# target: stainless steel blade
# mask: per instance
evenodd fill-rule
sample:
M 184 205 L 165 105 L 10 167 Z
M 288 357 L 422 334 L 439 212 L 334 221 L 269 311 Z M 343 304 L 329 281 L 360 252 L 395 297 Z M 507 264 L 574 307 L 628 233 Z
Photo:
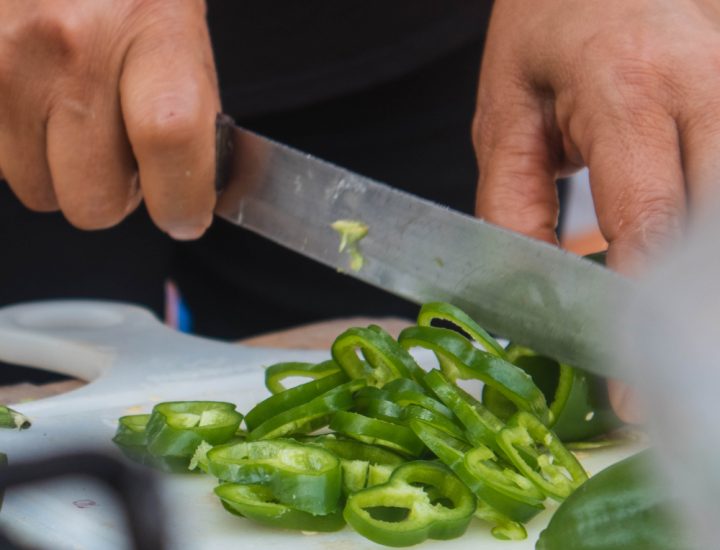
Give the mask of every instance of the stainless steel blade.
M 606 269 L 547 244 L 535 241 L 371 180 L 236 127 L 231 135 L 233 151 L 226 188 L 219 198 L 217 215 L 347 274 L 417 303 L 447 301 L 460 307 L 490 331 L 571 364 L 602 374 L 622 377 L 622 372 L 606 359 L 608 324 L 631 288 L 630 282 Z M 330 225 L 339 219 L 359 220 L 369 226 L 369 232 L 359 245 L 365 263 L 359 271 L 350 270 L 347 252 L 339 252 L 339 235 Z

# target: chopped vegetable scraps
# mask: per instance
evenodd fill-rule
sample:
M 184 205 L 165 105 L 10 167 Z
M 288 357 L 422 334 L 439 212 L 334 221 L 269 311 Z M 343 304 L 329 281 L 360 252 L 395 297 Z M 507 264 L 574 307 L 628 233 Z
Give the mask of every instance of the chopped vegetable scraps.
M 340 239 L 339 252 L 347 251 L 350 257 L 350 268 L 354 271 L 358 271 L 364 266 L 364 258 L 359 248 L 359 242 L 368 234 L 369 228 L 365 223 L 354 220 L 337 220 L 331 224 L 331 227 L 340 234 Z
M 20 430 L 29 428 L 31 424 L 30 420 L 19 412 L 5 406 L 0 406 L 0 428 L 7 428 Z

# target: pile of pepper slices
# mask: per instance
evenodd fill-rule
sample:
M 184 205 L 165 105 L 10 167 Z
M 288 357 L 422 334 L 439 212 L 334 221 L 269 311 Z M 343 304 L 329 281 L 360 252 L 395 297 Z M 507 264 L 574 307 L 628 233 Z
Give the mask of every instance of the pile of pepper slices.
M 230 403 L 197 401 L 158 403 L 150 414 L 121 417 L 114 441 L 126 455 L 140 462 L 171 471 L 201 470 L 221 481 L 214 491 L 228 511 L 266 525 L 308 531 L 337 531 L 347 523 L 370 540 L 390 546 L 410 546 L 428 539 L 450 539 L 462 536 L 474 516 L 491 523 L 494 537 L 515 540 L 527 537 L 523 524 L 542 511 L 545 498 L 562 501 L 587 479 L 586 472 L 561 440 L 582 440 L 618 426 L 597 378 L 512 345 L 505 348 L 460 309 L 445 303 L 429 303 L 421 308 L 416 325 L 405 329 L 396 340 L 380 327 L 351 328 L 340 335 L 332 345 L 332 359 L 318 364 L 282 363 L 266 368 L 265 383 L 272 396 L 259 403 L 243 417 Z M 440 369 L 422 370 L 407 350 L 424 347 L 436 355 Z M 482 403 L 457 385 L 457 380 L 477 379 L 484 383 Z M 298 376 L 310 381 L 287 389 L 282 383 Z

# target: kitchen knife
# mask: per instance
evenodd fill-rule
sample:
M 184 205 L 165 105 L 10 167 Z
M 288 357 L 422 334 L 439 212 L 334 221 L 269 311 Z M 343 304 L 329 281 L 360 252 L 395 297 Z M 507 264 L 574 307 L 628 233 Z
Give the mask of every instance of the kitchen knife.
M 221 115 L 218 120 L 218 182 L 221 189 L 215 214 L 333 268 L 345 275 L 354 277 L 419 304 L 432 301 L 447 301 L 461 308 L 490 331 L 555 358 L 605 376 L 623 377 L 622 369 L 608 359 L 613 314 L 632 292 L 632 283 L 609 270 L 550 245 L 536 241 L 377 182 L 235 126 L 229 118 Z M 355 250 L 340 250 L 340 235 L 331 225 L 340 219 L 366 224 L 368 231 Z M 352 260 L 353 254 L 363 257 L 360 269 Z

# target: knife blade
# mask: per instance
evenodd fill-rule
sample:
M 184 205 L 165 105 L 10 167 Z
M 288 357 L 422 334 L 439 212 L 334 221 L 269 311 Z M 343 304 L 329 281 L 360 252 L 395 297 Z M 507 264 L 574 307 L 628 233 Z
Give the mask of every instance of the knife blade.
M 218 179 L 221 188 L 215 214 L 337 270 L 416 303 L 444 301 L 457 305 L 491 332 L 565 362 L 605 376 L 624 378 L 622 371 L 609 358 L 612 315 L 633 291 L 630 281 L 602 267 L 543 242 L 536 241 L 393 188 L 233 125 L 225 116 L 218 123 Z M 360 270 L 351 270 L 348 252 L 339 250 L 340 235 L 330 226 L 338 220 L 354 220 L 367 225 L 368 233 L 357 245 L 364 261 Z

